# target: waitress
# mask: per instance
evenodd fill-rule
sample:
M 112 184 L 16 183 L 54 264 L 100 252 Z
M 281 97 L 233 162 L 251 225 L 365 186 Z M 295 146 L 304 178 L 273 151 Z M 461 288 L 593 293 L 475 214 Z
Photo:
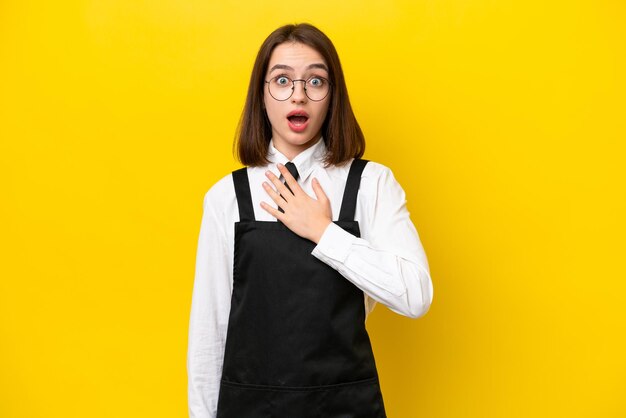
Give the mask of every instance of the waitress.
M 364 137 L 351 108 L 340 62 L 332 42 L 318 29 L 307 24 L 281 26 L 268 37 L 260 48 L 255 62 L 236 143 L 237 154 L 244 167 L 219 180 L 205 195 L 190 319 L 187 367 L 190 417 L 197 418 L 386 418 L 377 370 L 364 320 L 378 301 L 401 315 L 416 318 L 426 314 L 432 301 L 433 292 L 428 263 L 417 232 L 408 214 L 404 192 L 387 166 L 361 159 L 365 146 Z

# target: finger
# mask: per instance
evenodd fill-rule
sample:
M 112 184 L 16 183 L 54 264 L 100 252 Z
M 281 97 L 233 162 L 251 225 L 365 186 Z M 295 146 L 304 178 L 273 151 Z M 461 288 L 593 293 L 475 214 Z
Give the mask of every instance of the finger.
M 283 206 L 287 203 L 285 199 L 274 189 L 267 182 L 263 182 L 262 184 L 264 188 L 267 193 L 277 205 L 282 207 Z
M 318 181 L 317 178 L 314 178 L 312 183 L 313 189 L 318 201 L 327 201 L 328 199 L 326 195 Z
M 277 192 L 287 201 L 287 197 L 292 195 L 286 187 L 280 180 L 277 176 L 275 176 L 270 170 L 266 171 L 266 175 L 270 180 L 275 187 Z
M 279 163 L 277 165 L 279 170 L 285 179 L 286 183 L 288 184 L 291 189 L 293 194 L 297 196 L 298 194 L 302 192 L 302 190 L 300 186 L 297 182 L 296 180 L 285 166 Z
M 262 201 L 260 204 L 262 208 L 276 218 L 282 221 L 284 221 L 284 213 L 281 212 L 271 206 L 265 202 Z

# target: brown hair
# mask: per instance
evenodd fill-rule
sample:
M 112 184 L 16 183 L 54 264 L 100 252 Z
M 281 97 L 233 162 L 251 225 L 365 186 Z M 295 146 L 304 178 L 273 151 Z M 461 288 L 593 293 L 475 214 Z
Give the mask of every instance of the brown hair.
M 236 147 L 240 163 L 249 166 L 258 166 L 268 164 L 267 155 L 267 148 L 272 137 L 271 125 L 263 105 L 265 76 L 271 55 L 275 47 L 288 41 L 301 43 L 313 48 L 322 55 L 328 65 L 331 84 L 330 102 L 325 120 L 322 126 L 322 134 L 327 150 L 324 160 L 325 165 L 342 165 L 352 158 L 361 158 L 365 149 L 365 139 L 351 107 L 343 73 L 338 55 L 334 46 L 329 38 L 317 28 L 307 23 L 282 26 L 270 34 L 259 49 L 252 71 L 245 105 L 238 126 L 233 149 L 233 153 Z

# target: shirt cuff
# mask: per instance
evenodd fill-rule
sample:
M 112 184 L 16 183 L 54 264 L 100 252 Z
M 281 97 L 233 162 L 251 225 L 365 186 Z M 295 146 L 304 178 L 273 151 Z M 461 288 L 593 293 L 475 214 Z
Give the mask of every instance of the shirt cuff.
M 332 221 L 325 230 L 318 243 L 314 248 L 311 254 L 318 258 L 323 260 L 325 258 L 335 260 L 341 263 L 344 263 L 350 251 L 353 244 L 357 237 L 346 231 Z

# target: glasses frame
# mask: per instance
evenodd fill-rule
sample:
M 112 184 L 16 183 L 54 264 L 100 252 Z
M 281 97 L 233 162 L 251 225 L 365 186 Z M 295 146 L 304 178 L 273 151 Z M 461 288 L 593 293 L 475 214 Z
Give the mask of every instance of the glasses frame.
M 265 83 L 269 84 L 269 83 L 277 78 L 281 77 L 285 77 L 292 81 L 291 94 L 287 98 L 283 99 L 278 99 L 272 95 L 270 87 L 268 85 L 268 91 L 271 97 L 275 100 L 280 101 L 284 101 L 289 100 L 292 96 L 295 90 L 295 82 L 300 81 L 304 82 L 304 86 L 303 86 L 306 97 L 310 100 L 317 102 L 324 100 L 329 94 L 331 90 L 332 84 L 327 78 L 320 76 L 312 76 L 307 79 L 292 79 L 288 76 L 284 75 L 278 75 L 273 77 L 269 80 L 265 80 Z M 328 91 L 324 97 L 320 99 L 312 99 L 308 94 L 306 86 L 307 82 L 314 78 L 318 78 L 322 79 L 328 83 L 329 87 Z

